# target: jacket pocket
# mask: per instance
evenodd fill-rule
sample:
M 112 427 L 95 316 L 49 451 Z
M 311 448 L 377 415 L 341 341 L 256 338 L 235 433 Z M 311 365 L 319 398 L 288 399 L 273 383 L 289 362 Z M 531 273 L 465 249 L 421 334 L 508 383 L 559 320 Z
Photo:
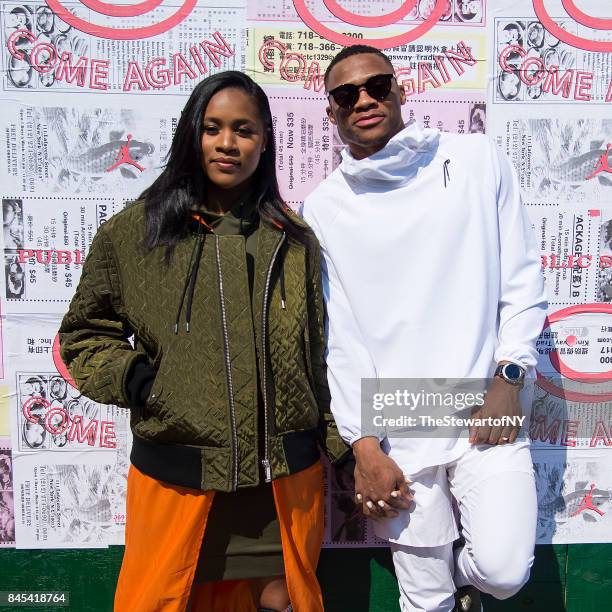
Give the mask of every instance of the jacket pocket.
M 156 408 L 159 402 L 159 395 L 161 388 L 158 382 L 159 376 L 159 372 L 153 384 L 145 406 L 147 411 L 153 414 L 156 414 Z
M 165 353 L 162 353 L 158 359 L 159 364 L 156 376 L 151 387 L 146 403 L 146 410 L 150 413 L 156 416 L 159 416 L 162 405 L 163 407 L 164 387 L 164 379 L 166 375 L 167 365 L 168 361 Z

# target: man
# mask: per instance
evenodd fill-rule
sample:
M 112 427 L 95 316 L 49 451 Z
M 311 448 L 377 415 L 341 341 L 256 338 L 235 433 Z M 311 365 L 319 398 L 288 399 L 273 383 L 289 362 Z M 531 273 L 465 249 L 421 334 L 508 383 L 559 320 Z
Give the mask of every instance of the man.
M 328 317 L 328 374 L 334 416 L 344 440 L 352 446 L 356 461 L 355 476 L 356 499 L 365 514 L 375 519 L 376 532 L 390 542 L 404 611 L 446 612 L 455 609 L 454 590 L 471 585 L 502 600 L 516 593 L 527 580 L 533 559 L 537 506 L 533 469 L 528 442 L 515 427 L 476 427 L 469 437 L 397 437 L 383 428 L 363 431 L 361 409 L 361 379 L 430 379 L 440 377 L 491 379 L 485 400 L 474 416 L 495 418 L 521 415 L 520 388 L 536 362 L 535 341 L 542 329 L 546 306 L 538 249 L 521 203 L 517 179 L 508 161 L 484 135 L 452 135 L 402 122 L 401 109 L 406 96 L 396 80 L 390 60 L 375 48 L 357 45 L 343 49 L 332 61 L 325 75 L 329 117 L 346 146 L 340 166 L 305 200 L 303 214 L 321 242 L 325 294 Z M 457 508 L 465 545 L 452 547 L 459 535 L 452 509 Z M 458 609 L 470 609 L 466 597 Z

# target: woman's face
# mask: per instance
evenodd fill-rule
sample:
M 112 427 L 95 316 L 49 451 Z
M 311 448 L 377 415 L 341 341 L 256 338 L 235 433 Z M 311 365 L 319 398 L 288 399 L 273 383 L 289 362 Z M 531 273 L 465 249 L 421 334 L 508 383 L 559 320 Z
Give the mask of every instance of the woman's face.
M 203 170 L 212 184 L 223 189 L 232 189 L 246 182 L 253 174 L 258 166 L 261 154 L 266 144 L 265 128 L 259 114 L 255 100 L 241 89 L 227 88 L 216 93 L 211 99 L 205 111 L 201 141 Z

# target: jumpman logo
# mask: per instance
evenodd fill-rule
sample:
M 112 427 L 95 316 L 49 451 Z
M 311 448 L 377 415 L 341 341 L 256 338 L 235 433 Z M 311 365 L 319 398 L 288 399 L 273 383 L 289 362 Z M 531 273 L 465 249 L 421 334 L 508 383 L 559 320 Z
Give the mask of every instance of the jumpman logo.
M 596 512 L 602 517 L 605 513 L 593 504 L 593 491 L 597 485 L 591 483 L 590 490 L 584 497 L 577 510 L 569 516 L 575 516 L 582 512 L 586 510 L 592 510 Z
M 609 154 L 612 144 L 608 143 L 605 151 L 600 158 L 597 166 L 593 172 L 588 176 L 587 176 L 585 180 L 589 180 L 593 178 L 599 174 L 603 172 L 612 173 L 612 169 L 609 162 Z
M 132 138 L 132 134 L 128 134 L 126 144 L 122 144 L 118 153 L 117 157 L 117 161 L 110 167 L 105 171 L 109 172 L 120 166 L 124 164 L 128 164 L 137 168 L 141 172 L 145 170 L 145 168 L 139 164 L 136 160 L 132 159 L 129 149 L 129 145 Z

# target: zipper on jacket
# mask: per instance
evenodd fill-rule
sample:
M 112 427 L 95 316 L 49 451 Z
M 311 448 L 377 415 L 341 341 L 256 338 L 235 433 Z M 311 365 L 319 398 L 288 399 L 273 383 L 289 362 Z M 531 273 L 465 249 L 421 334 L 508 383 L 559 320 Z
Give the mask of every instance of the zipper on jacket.
M 264 407 L 264 457 L 261 462 L 264 470 L 265 482 L 271 482 L 272 478 L 269 456 L 268 423 L 268 403 L 267 380 L 266 374 L 267 368 L 267 340 L 266 336 L 267 324 L 267 312 L 270 281 L 273 268 L 276 258 L 285 238 L 284 231 L 274 251 L 268 270 L 265 285 L 263 304 L 262 319 L 262 342 L 263 348 L 262 352 L 263 362 L 263 369 L 262 380 Z
M 217 268 L 218 284 L 220 297 L 224 343 L 225 362 L 229 400 L 231 419 L 232 441 L 232 464 L 233 468 L 232 491 L 237 490 L 238 475 L 237 429 L 233 388 L 233 381 L 231 367 L 231 362 L 229 348 L 229 341 L 226 312 L 224 300 L 224 295 L 220 256 L 219 237 L 215 235 L 216 260 Z

